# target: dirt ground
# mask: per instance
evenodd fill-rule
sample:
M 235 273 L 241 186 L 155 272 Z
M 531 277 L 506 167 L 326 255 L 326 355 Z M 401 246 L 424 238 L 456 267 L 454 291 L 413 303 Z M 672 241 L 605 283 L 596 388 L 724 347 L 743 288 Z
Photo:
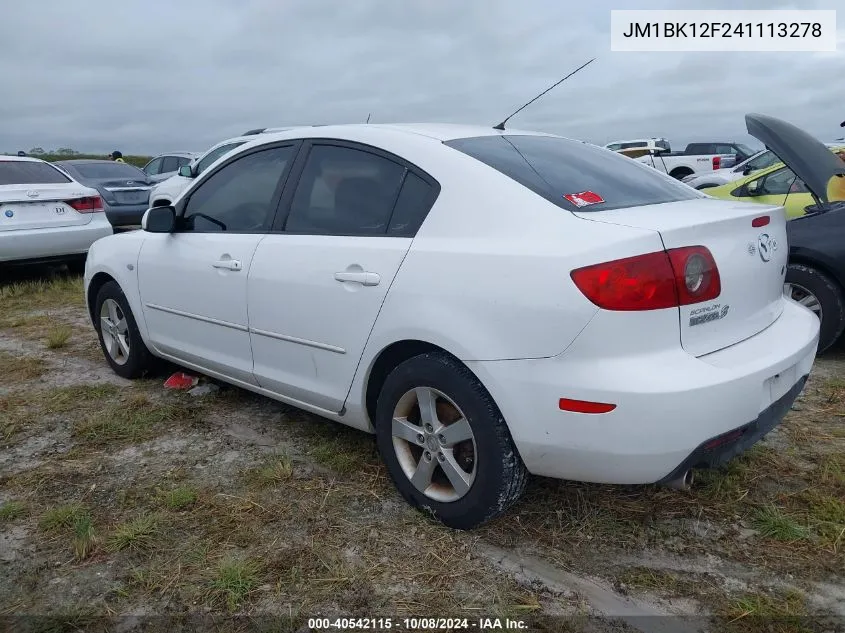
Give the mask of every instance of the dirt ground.
M 0 630 L 134 630 L 238 630 L 305 631 L 310 617 L 393 618 L 392 631 L 432 629 L 403 617 L 467 618 L 470 630 L 493 630 L 481 618 L 509 618 L 534 631 L 835 631 L 845 624 L 845 356 L 840 350 L 819 359 L 803 395 L 780 427 L 751 451 L 719 471 L 698 473 L 692 490 L 588 485 L 534 478 L 524 499 L 504 517 L 469 534 L 450 530 L 407 507 L 389 482 L 370 436 L 225 385 L 200 395 L 163 389 L 169 371 L 134 383 L 117 378 L 106 365 L 83 307 L 80 278 L 47 272 L 30 279 L 0 282 Z

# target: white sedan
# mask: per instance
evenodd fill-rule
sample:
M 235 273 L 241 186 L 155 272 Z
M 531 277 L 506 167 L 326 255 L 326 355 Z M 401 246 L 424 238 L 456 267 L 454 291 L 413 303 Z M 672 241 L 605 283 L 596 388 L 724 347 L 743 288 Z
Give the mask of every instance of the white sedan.
M 103 201 L 97 190 L 82 185 L 49 163 L 35 158 L 11 156 L 0 156 L 0 264 L 21 264 L 51 262 L 66 262 L 72 267 L 82 269 L 86 255 L 92 243 L 101 238 L 113 234 L 113 228 L 105 216 Z
M 715 200 L 641 164 L 598 147 L 550 135 L 450 125 L 354 125 L 296 129 L 257 138 L 211 164 L 171 205 L 148 210 L 141 231 L 101 239 L 91 250 L 85 278 L 87 304 L 108 362 L 119 376 L 141 377 L 158 357 L 376 435 L 378 448 L 399 491 L 412 505 L 429 510 L 449 526 L 468 530 L 504 512 L 522 493 L 529 474 L 595 482 L 686 485 L 692 468 L 717 465 L 753 444 L 780 421 L 803 386 L 815 358 L 819 327 L 815 315 L 782 295 L 787 249 L 784 209 Z

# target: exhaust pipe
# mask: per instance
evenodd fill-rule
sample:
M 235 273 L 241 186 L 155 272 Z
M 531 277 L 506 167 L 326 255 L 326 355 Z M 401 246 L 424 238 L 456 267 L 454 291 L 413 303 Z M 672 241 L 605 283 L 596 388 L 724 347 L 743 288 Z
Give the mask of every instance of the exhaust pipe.
M 688 490 L 691 486 L 693 482 L 693 471 L 691 469 L 686 471 L 676 478 L 668 481 L 664 484 L 668 487 L 677 490 Z

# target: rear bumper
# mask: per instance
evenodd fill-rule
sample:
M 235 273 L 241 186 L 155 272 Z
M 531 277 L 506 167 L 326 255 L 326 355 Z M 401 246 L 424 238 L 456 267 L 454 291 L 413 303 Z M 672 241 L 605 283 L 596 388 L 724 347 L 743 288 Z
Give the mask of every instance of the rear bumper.
M 40 229 L 30 229 L 0 232 L 0 262 L 12 262 L 24 260 L 36 261 L 84 255 L 96 240 L 113 234 L 113 228 L 103 214 L 92 214 L 91 221 L 85 225 Z
M 733 447 L 740 452 L 781 421 L 812 367 L 818 342 L 819 322 L 811 312 L 791 301 L 786 301 L 782 315 L 765 330 L 728 348 L 697 358 L 679 348 L 650 350 L 649 341 L 638 341 L 629 350 L 609 339 L 606 324 L 591 323 L 563 354 L 548 359 L 467 362 L 490 392 L 500 408 L 527 469 L 535 475 L 599 483 L 638 484 L 652 483 L 669 478 L 690 463 L 716 464 L 734 454 L 706 456 L 701 447 L 718 436 L 747 426 L 747 438 Z M 559 410 L 560 397 L 615 404 L 615 409 L 605 414 L 584 414 Z
M 136 226 L 141 224 L 142 217 L 149 207 L 148 202 L 141 205 L 106 206 L 106 216 L 112 226 Z
M 677 467 L 658 483 L 665 483 L 679 478 L 691 468 L 714 468 L 722 465 L 749 449 L 777 426 L 785 416 L 804 387 L 808 376 L 802 376 L 790 390 L 766 409 L 762 411 L 756 420 L 743 426 L 705 441 L 697 448 Z

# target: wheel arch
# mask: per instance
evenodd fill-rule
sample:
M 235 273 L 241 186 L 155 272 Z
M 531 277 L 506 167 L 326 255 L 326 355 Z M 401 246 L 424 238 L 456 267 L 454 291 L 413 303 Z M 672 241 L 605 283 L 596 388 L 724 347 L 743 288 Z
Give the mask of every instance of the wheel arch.
M 101 271 L 96 273 L 89 282 L 86 294 L 86 301 L 91 322 L 96 326 L 95 305 L 97 296 L 101 288 L 106 284 L 111 281 L 118 283 L 116 279 L 109 274 Z
M 813 257 L 810 253 L 801 252 L 799 253 L 791 253 L 788 261 L 788 265 L 796 264 L 815 269 L 829 277 L 832 281 L 836 283 L 840 290 L 845 294 L 845 284 L 843 279 L 837 272 L 834 266 L 830 265 L 821 259 Z
M 403 362 L 409 359 L 422 354 L 436 352 L 446 354 L 471 371 L 456 355 L 443 347 L 425 340 L 413 339 L 403 339 L 392 343 L 380 350 L 375 356 L 365 376 L 364 393 L 364 412 L 373 428 L 375 427 L 376 409 L 377 400 L 385 381 L 390 373 Z
M 669 173 L 670 176 L 679 180 L 684 177 L 695 173 L 693 169 L 684 166 L 680 166 L 671 170 Z

